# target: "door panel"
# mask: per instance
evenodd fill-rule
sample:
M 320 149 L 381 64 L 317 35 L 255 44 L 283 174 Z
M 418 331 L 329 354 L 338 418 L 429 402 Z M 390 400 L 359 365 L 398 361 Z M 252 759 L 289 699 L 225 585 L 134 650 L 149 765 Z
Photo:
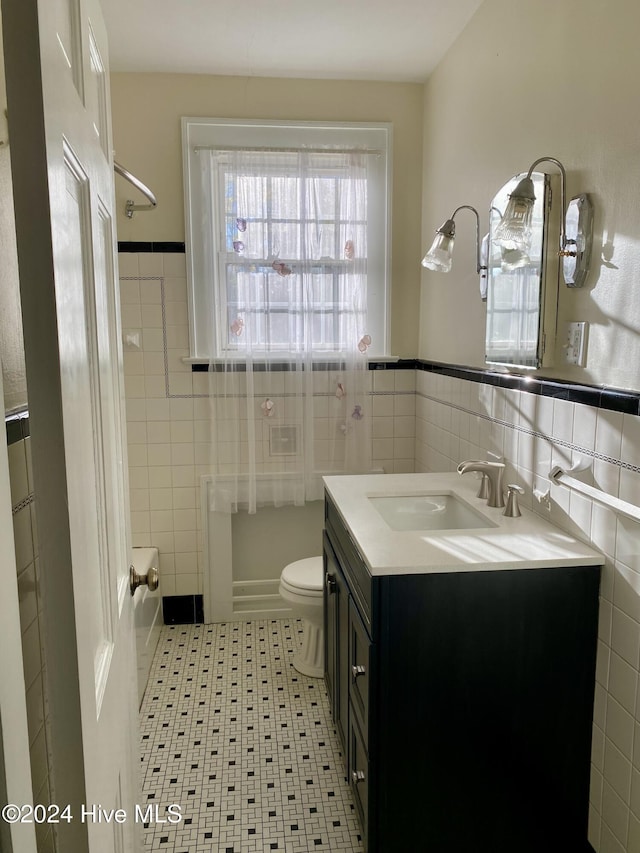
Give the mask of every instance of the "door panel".
M 69 75 L 81 99 L 83 98 L 84 85 L 82 65 L 81 9 L 78 0 L 59 0 L 55 3 L 56 21 L 56 36 L 67 66 Z
M 360 725 L 365 738 L 368 738 L 371 651 L 372 645 L 369 636 L 352 599 L 349 608 L 349 672 L 350 694 L 352 706 L 358 712 Z
M 89 107 L 91 111 L 95 130 L 99 137 L 101 146 L 107 158 L 109 157 L 109 147 L 110 142 L 108 114 L 109 110 L 107 94 L 107 77 L 104 63 L 92 28 L 90 26 L 88 35 L 89 41 L 90 68 L 91 72 L 90 78 L 91 84 L 89 95 Z

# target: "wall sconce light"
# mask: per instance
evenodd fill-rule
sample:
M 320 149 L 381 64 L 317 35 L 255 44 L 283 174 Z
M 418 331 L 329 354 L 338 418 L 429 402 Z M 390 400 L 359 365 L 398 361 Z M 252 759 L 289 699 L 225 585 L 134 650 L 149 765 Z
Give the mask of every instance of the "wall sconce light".
M 462 205 L 455 209 L 452 215 L 437 229 L 435 238 L 430 248 L 421 261 L 423 267 L 440 272 L 450 272 L 452 265 L 452 256 L 455 238 L 455 216 L 461 209 L 467 209 L 473 212 L 476 218 L 476 250 L 477 272 L 486 271 L 487 267 L 481 264 L 479 230 L 479 216 L 477 210 L 469 205 Z
M 507 249 L 501 246 L 501 267 L 503 271 L 512 271 L 527 266 L 530 262 L 529 255 L 524 251 L 520 249 Z M 503 215 L 501 210 L 492 205 L 490 208 L 490 218 L 495 213 L 501 222 Z
M 561 178 L 561 206 L 563 214 L 560 227 L 559 256 L 562 260 L 563 276 L 567 286 L 576 287 L 582 286 L 589 268 L 592 241 L 593 211 L 591 202 L 585 193 L 571 199 L 568 208 L 566 204 L 566 171 L 561 162 L 554 157 L 543 157 L 536 160 L 529 169 L 526 177 L 521 180 L 511 194 L 503 216 L 493 235 L 493 240 L 505 252 L 518 252 L 526 255 L 530 249 L 532 236 L 531 225 L 535 196 L 531 175 L 537 165 L 543 162 L 551 162 L 559 167 Z

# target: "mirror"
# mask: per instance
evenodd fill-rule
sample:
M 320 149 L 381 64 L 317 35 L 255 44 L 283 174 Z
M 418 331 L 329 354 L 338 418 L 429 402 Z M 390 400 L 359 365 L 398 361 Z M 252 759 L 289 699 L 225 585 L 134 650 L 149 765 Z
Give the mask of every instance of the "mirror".
M 531 174 L 536 198 L 533 210 L 531 247 L 528 254 L 515 250 L 507 250 L 494 244 L 492 237 L 505 209 L 509 195 L 525 174 L 516 175 L 500 189 L 492 201 L 490 211 L 485 358 L 486 363 L 518 368 L 534 369 L 549 365 L 555 337 L 555 318 L 557 307 L 557 274 L 554 288 L 546 286 L 547 271 L 551 282 L 551 269 L 547 270 L 547 236 L 551 196 L 549 175 L 535 172 Z

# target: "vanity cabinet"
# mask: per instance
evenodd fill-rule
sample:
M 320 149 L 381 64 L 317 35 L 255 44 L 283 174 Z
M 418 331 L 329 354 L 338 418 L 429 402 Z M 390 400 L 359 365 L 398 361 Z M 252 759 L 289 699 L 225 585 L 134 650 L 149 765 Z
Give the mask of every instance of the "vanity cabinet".
M 326 681 L 337 730 L 345 748 L 345 768 L 368 853 L 393 853 L 401 850 L 434 853 L 586 853 L 589 781 L 600 570 L 598 566 L 434 572 L 371 576 L 358 548 L 330 496 L 326 495 L 324 532 Z

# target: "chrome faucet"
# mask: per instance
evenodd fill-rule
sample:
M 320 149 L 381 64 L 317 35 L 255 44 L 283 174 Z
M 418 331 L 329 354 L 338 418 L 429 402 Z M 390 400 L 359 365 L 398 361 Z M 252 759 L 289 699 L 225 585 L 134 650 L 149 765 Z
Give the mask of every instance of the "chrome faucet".
M 487 503 L 488 507 L 505 507 L 502 482 L 505 464 L 500 462 L 494 462 L 479 460 L 469 460 L 459 464 L 456 471 L 461 475 L 473 471 L 480 472 L 488 478 L 489 485 Z

